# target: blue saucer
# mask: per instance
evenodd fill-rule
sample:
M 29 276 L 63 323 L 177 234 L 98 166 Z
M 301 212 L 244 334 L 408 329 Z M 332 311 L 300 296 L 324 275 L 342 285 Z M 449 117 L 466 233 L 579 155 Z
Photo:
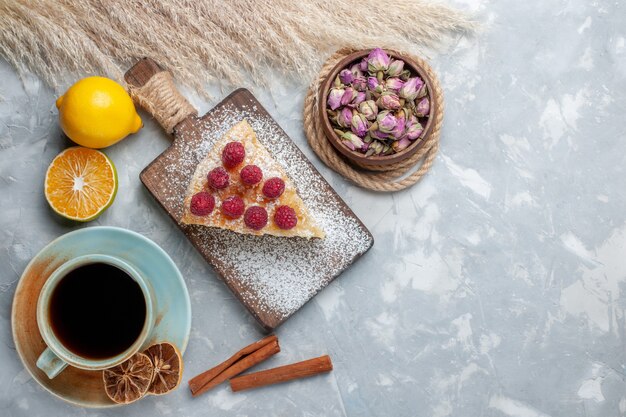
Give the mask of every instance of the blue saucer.
M 83 255 L 94 254 L 103 254 L 122 258 L 133 266 L 148 279 L 153 289 L 156 321 L 153 332 L 143 348 L 162 341 L 167 341 L 176 345 L 182 354 L 186 350 L 191 326 L 191 309 L 189 295 L 181 273 L 166 252 L 153 242 L 140 234 L 121 228 L 102 226 L 104 227 L 89 227 L 68 233 L 51 242 L 36 255 L 27 266 L 18 284 L 14 298 L 12 316 L 13 335 L 17 351 L 26 368 L 37 382 L 44 388 L 61 399 L 82 407 L 108 407 L 117 405 L 106 397 L 103 387 L 101 372 L 87 371 L 69 367 L 58 376 L 51 380 L 35 366 L 36 359 L 45 347 L 36 324 L 36 306 L 39 292 L 48 276 L 60 265 L 68 259 Z

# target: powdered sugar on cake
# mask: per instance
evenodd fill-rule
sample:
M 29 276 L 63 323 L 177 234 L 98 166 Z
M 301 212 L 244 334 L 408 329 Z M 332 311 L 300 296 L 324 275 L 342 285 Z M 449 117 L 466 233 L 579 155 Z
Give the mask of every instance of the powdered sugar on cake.
M 224 230 L 199 226 L 186 226 L 186 230 L 200 242 L 200 252 L 210 253 L 219 262 L 218 269 L 227 272 L 223 278 L 232 286 L 238 288 L 245 304 L 258 306 L 260 310 L 285 318 L 302 306 L 359 255 L 368 250 L 372 243 L 371 237 L 357 220 L 343 212 L 341 205 L 319 174 L 315 172 L 293 142 L 289 140 L 271 118 L 258 115 L 253 107 L 225 105 L 213 113 L 209 121 L 198 120 L 194 123 L 206 124 L 201 143 L 186 141 L 184 136 L 178 138 L 174 146 L 178 147 L 178 157 L 183 156 L 176 164 L 166 165 L 166 169 L 177 170 L 168 173 L 174 182 L 170 185 L 179 197 L 177 201 L 169 201 L 181 215 L 184 192 L 198 164 L 221 137 L 238 122 L 247 119 L 260 141 L 284 169 L 297 188 L 300 196 L 319 225 L 327 233 L 324 239 L 289 238 L 270 236 L 243 235 Z
M 188 187 L 184 205 L 184 213 L 180 221 L 187 224 L 195 224 L 226 229 L 239 233 L 259 235 L 269 234 L 274 236 L 289 237 L 323 238 L 324 234 L 308 211 L 306 205 L 296 192 L 296 188 L 282 166 L 276 161 L 256 136 L 255 132 L 246 119 L 236 124 L 218 141 L 198 165 Z M 256 230 L 248 227 L 242 217 L 235 216 L 227 217 L 219 209 L 196 216 L 191 209 L 191 202 L 195 193 L 210 192 L 216 201 L 216 206 L 222 206 L 223 201 L 236 195 L 248 207 L 262 207 L 273 216 L 279 206 L 285 205 L 296 213 L 298 218 L 295 227 L 280 228 L 275 221 Z M 222 189 L 212 189 L 208 184 L 207 173 L 216 168 L 224 170 L 223 151 L 230 145 L 240 153 L 239 160 L 230 169 L 230 184 Z M 284 192 L 277 198 L 266 198 L 261 191 L 262 186 L 260 182 L 264 175 L 268 178 L 278 178 L 284 183 Z M 256 169 L 260 179 L 250 185 L 243 184 L 243 173 L 246 168 Z M 229 175 L 225 170 L 224 175 Z

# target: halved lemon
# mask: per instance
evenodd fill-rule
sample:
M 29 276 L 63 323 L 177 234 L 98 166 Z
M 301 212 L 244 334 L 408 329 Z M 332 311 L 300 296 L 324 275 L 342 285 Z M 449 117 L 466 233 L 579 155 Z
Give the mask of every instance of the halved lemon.
M 65 150 L 55 157 L 48 168 L 45 179 L 45 196 L 52 209 L 58 214 L 69 219 L 84 222 L 93 220 L 105 211 L 112 203 L 117 192 L 118 184 L 116 169 L 111 160 L 102 152 L 92 149 L 81 147 L 72 147 Z
M 147 392 L 154 395 L 163 395 L 177 388 L 181 382 L 183 371 L 183 365 L 182 356 L 179 350 L 172 344 L 166 342 L 154 345 L 143 352 L 150 358 L 154 368 L 154 373 L 153 380 Z

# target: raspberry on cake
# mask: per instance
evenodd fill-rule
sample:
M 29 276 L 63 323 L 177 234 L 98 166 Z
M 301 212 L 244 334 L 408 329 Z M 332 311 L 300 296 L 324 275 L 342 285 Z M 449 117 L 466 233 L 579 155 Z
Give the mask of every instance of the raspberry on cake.
M 221 138 L 217 140 L 213 147 L 197 166 L 188 187 L 184 202 L 182 222 L 224 229 L 243 234 L 260 235 L 267 234 L 282 237 L 323 238 L 325 235 L 299 194 L 294 183 L 283 168 L 257 138 L 255 132 L 247 121 L 243 120 L 235 125 Z M 194 196 L 199 193 L 203 195 L 201 202 L 213 198 L 213 204 L 208 214 L 201 215 L 206 209 L 198 211 L 198 202 L 194 202 Z M 239 180 L 234 179 L 238 172 Z M 213 210 L 216 205 L 220 210 Z
M 237 166 L 243 162 L 245 157 L 245 148 L 241 142 L 234 141 L 227 143 L 222 152 L 222 162 L 226 168 L 231 169 Z
M 215 190 L 220 190 L 226 188 L 229 184 L 229 175 L 223 167 L 217 167 L 210 171 L 207 176 L 207 180 L 209 187 Z
M 255 230 L 260 230 L 267 225 L 268 221 L 268 214 L 265 208 L 258 206 L 252 206 L 245 210 L 244 219 L 245 225 Z
M 200 192 L 193 195 L 190 205 L 190 210 L 194 215 L 199 216 L 205 216 L 211 213 L 215 206 L 215 200 L 213 196 L 207 192 Z
M 245 204 L 242 198 L 237 196 L 232 196 L 225 199 L 222 203 L 221 207 L 223 214 L 230 218 L 235 219 L 240 217 L 244 212 Z
M 297 225 L 298 219 L 295 211 L 291 207 L 284 205 L 277 207 L 274 216 L 274 221 L 276 225 L 280 228 L 284 230 L 288 230 L 293 228 Z
M 241 181 L 246 185 L 250 186 L 258 184 L 262 180 L 263 176 L 262 171 L 258 166 L 254 165 L 247 165 L 241 170 L 240 175 Z
M 262 191 L 265 196 L 269 198 L 277 198 L 281 196 L 285 189 L 285 184 L 282 178 L 274 177 L 269 179 L 265 182 L 263 186 Z

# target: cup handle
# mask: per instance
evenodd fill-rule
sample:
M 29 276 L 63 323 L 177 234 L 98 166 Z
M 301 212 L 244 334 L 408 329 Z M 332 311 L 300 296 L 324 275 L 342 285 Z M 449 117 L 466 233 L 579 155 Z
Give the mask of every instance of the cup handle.
M 46 348 L 43 352 L 39 357 L 36 364 L 38 368 L 42 370 L 48 377 L 50 379 L 54 378 L 68 366 L 68 364 L 58 357 L 50 348 Z

